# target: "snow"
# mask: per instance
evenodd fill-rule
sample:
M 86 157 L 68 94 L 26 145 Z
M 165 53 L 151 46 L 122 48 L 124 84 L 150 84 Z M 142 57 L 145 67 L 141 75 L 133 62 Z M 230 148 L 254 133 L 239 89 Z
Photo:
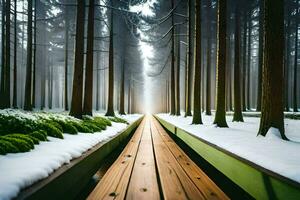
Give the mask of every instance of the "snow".
M 168 114 L 158 114 L 157 116 L 178 127 L 185 130 L 199 138 L 203 139 L 245 159 L 250 161 L 262 167 L 300 183 L 300 134 L 299 130 L 300 126 L 300 120 L 285 119 L 285 126 L 286 136 L 291 140 L 289 141 L 282 140 L 280 136 L 279 130 L 275 128 L 271 128 L 268 132 L 266 137 L 261 136 L 257 136 L 260 120 L 259 118 L 251 117 L 244 117 L 244 122 L 232 122 L 232 116 L 226 116 L 229 128 L 218 128 L 213 125 L 213 116 L 202 115 L 203 125 L 191 125 L 192 117 L 175 116 L 171 116 Z
M 99 133 L 88 134 L 86 133 L 80 133 L 77 135 L 64 134 L 64 138 L 63 140 L 51 137 L 48 136 L 49 142 L 42 142 L 29 152 L 13 154 L 8 154 L 4 156 L 0 156 L 0 200 L 4 200 L 11 199 L 17 196 L 21 189 L 25 188 L 42 179 L 47 177 L 62 165 L 69 163 L 72 159 L 80 157 L 85 152 L 97 144 L 101 142 L 107 141 L 119 133 L 127 127 L 127 125 L 122 123 L 116 123 L 112 122 L 112 126 L 108 126 L 106 130 Z M 136 114 L 134 115 L 125 115 L 121 117 L 131 123 L 137 120 L 141 115 Z M 21 112 L 15 111 L 19 114 L 21 113 L 23 117 L 32 117 L 31 115 Z

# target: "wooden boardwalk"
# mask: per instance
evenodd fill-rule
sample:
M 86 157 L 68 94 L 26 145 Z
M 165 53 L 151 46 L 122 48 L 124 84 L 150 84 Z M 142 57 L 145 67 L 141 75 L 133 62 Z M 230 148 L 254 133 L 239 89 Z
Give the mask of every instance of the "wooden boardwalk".
M 121 154 L 104 176 L 89 196 L 88 199 L 92 200 L 107 199 L 135 199 L 139 200 L 144 199 L 148 200 L 153 199 L 193 199 L 197 200 L 204 199 L 229 199 L 223 192 L 182 150 L 170 137 L 156 119 L 151 116 L 146 116 Z

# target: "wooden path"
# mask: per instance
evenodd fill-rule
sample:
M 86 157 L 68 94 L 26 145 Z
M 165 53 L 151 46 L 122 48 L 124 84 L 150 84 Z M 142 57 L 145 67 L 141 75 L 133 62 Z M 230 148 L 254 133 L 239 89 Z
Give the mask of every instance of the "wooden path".
M 109 169 L 96 187 L 89 196 L 88 199 L 92 200 L 107 199 L 135 199 L 140 200 L 144 199 L 148 200 L 157 199 L 193 199 L 197 200 L 204 199 L 229 199 L 223 192 L 182 150 L 170 137 L 156 119 L 151 116 L 146 116 L 119 157 Z

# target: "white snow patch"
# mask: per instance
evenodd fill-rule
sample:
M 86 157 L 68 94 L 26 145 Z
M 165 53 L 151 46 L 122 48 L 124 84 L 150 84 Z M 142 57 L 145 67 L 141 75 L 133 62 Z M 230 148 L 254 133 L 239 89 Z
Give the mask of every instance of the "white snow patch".
M 260 120 L 259 118 L 251 117 L 244 117 L 244 123 L 240 122 L 232 122 L 232 116 L 226 116 L 229 128 L 216 128 L 213 124 L 213 116 L 202 115 L 204 125 L 191 125 L 192 117 L 175 116 L 171 116 L 168 114 L 158 114 L 159 117 L 176 126 L 200 138 L 218 146 L 228 151 L 267 169 L 300 183 L 300 134 L 299 130 L 300 124 L 300 120 L 285 119 L 285 126 L 286 136 L 291 140 L 289 141 L 282 140 L 279 131 L 275 128 L 271 128 L 267 134 L 267 137 L 257 136 Z
M 85 152 L 90 149 L 98 143 L 107 141 L 119 133 L 127 127 L 127 125 L 122 123 L 116 123 L 112 122 L 112 126 L 108 126 L 107 130 L 97 133 L 90 134 L 84 133 L 80 133 L 77 135 L 64 134 L 64 138 L 63 140 L 51 137 L 48 136 L 49 142 L 42 142 L 38 145 L 35 145 L 35 149 L 31 150 L 30 152 L 13 154 L 8 154 L 4 156 L 0 156 L 0 200 L 7 200 L 16 197 L 21 190 L 22 189 L 29 186 L 38 181 L 47 177 L 57 169 L 63 165 L 70 162 L 72 159 L 80 157 Z M 135 121 L 143 115 L 127 115 L 121 117 L 131 123 Z M 28 115 L 21 112 L 16 112 L 20 114 Z M 29 115 L 24 117 L 31 117 Z

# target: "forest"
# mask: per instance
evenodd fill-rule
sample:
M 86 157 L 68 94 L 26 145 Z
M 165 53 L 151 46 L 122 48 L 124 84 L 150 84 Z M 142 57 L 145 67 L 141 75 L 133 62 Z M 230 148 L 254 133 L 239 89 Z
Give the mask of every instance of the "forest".
M 58 199 L 104 199 L 107 192 L 110 197 L 119 195 L 120 199 L 169 199 L 175 192 L 168 193 L 169 183 L 176 189 L 176 179 L 187 186 L 178 186 L 186 196 L 181 199 L 212 199 L 209 191 L 215 194 L 217 199 L 296 199 L 300 197 L 300 157 L 295 152 L 299 151 L 300 135 L 297 131 L 300 126 L 300 71 L 299 40 L 300 0 L 0 0 L 1 21 L 0 52 L 0 175 L 0 199 L 48 199 L 47 195 L 52 194 Z M 169 155 L 157 144 L 164 145 L 174 156 L 175 164 L 168 167 L 176 174 L 187 174 L 168 180 L 162 175 L 171 161 L 159 155 Z M 78 178 L 83 183 L 69 183 L 67 173 L 72 174 L 71 169 L 82 171 Z M 144 155 L 143 159 L 153 164 L 145 171 L 138 168 L 139 154 Z M 155 178 L 144 182 L 135 179 L 135 174 L 152 173 Z M 204 174 L 204 183 L 198 184 L 191 176 L 198 173 Z M 181 155 L 175 156 L 180 151 L 193 167 L 182 166 Z M 68 195 L 58 189 L 62 184 L 74 194 Z M 117 189 L 107 191 L 118 182 L 126 192 Z M 121 167 L 133 155 L 133 160 L 127 169 Z M 129 174 L 125 182 L 118 174 L 122 171 Z M 103 176 L 101 171 L 106 162 L 110 163 Z M 94 165 L 90 162 L 83 164 L 85 158 L 94 160 Z M 91 189 L 87 187 L 92 178 L 95 183 Z M 124 151 L 130 155 L 121 161 Z M 139 141 L 135 148 L 130 141 Z M 69 170 L 62 169 L 64 165 L 70 165 Z M 178 171 L 177 164 L 185 171 Z M 261 181 L 250 181 L 251 177 Z M 192 181 L 184 180 L 187 175 Z M 139 187 L 145 188 L 138 191 L 134 189 Z M 147 196 L 150 190 L 154 196 Z M 169 140 L 175 141 L 170 147 Z M 197 191 L 204 195 L 200 198 Z M 151 145 L 143 140 L 150 140 Z M 45 162 L 44 156 L 50 157 Z

